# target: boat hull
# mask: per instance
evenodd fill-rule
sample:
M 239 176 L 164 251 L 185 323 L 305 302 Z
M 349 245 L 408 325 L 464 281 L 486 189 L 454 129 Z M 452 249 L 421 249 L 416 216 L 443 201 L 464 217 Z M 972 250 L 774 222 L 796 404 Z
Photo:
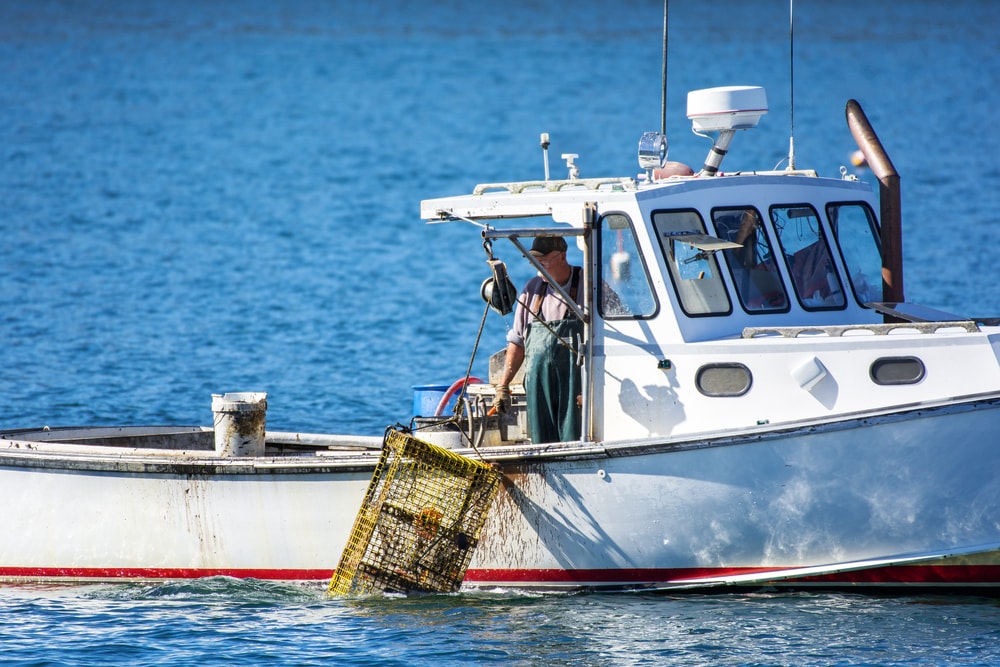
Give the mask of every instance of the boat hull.
M 831 565 L 831 573 L 783 580 L 774 585 L 925 586 L 996 586 L 1000 581 L 1000 554 L 993 547 L 1000 539 L 1000 485 L 995 434 L 1000 414 L 995 403 L 985 402 L 853 419 L 763 434 L 678 444 L 607 448 L 608 457 L 563 462 L 558 465 L 529 464 L 507 470 L 508 488 L 490 514 L 484 538 L 465 580 L 482 585 L 531 585 L 652 588 L 681 586 L 685 581 L 787 569 Z M 945 553 L 983 545 L 983 551 L 950 558 L 926 558 L 919 563 L 838 571 L 836 564 L 901 555 Z M 541 564 L 537 571 L 518 568 L 525 561 Z
M 468 586 L 561 589 L 682 589 L 733 585 L 1000 588 L 1000 480 L 996 435 L 1000 430 L 1000 397 L 769 429 L 762 427 L 697 439 L 490 448 L 487 456 L 502 467 L 505 478 L 464 581 Z M 6 510 L 0 517 L 0 578 L 7 581 L 102 581 L 182 579 L 217 575 L 278 580 L 328 581 L 338 561 L 377 460 L 377 451 L 343 452 L 309 456 L 220 459 L 207 454 L 145 452 L 111 453 L 112 447 L 90 447 L 83 453 L 4 435 L 9 444 L 0 457 L 0 482 Z M 859 568 L 844 564 L 917 554 L 922 558 Z M 820 567 L 800 576 L 767 577 L 772 571 Z

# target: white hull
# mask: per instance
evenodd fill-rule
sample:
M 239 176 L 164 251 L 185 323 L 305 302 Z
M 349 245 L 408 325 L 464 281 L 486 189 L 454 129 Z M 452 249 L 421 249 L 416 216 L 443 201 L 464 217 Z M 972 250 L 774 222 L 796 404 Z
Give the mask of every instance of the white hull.
M 894 415 L 714 442 L 693 440 L 685 444 L 606 448 L 610 455 L 545 465 L 527 464 L 506 473 L 513 485 L 493 510 L 468 577 L 481 584 L 546 583 L 558 585 L 667 587 L 686 579 L 824 565 L 993 544 L 1000 542 L 1000 526 L 995 510 L 1000 502 L 1000 486 L 995 463 L 996 428 L 1000 423 L 997 404 L 954 411 L 946 408 L 904 416 Z M 998 553 L 960 562 L 911 565 L 894 571 L 855 573 L 814 583 L 995 585 L 1000 579 L 1000 568 L 962 567 L 966 564 L 999 565 Z
M 985 547 L 1000 543 L 1000 482 L 995 463 L 996 432 L 1000 431 L 1000 397 L 954 405 L 927 406 L 902 414 L 864 415 L 834 423 L 754 429 L 689 440 L 650 439 L 621 443 L 495 447 L 482 452 L 502 465 L 506 482 L 495 502 L 465 580 L 467 585 L 555 588 L 671 588 L 700 579 L 950 551 L 985 551 L 974 555 L 889 566 L 782 579 L 776 585 L 947 586 L 1000 586 L 1000 551 Z M 221 459 L 205 452 L 46 444 L 5 433 L 7 447 L 0 456 L 0 482 L 6 510 L 0 517 L 0 578 L 10 581 L 160 580 L 222 575 L 267 579 L 328 581 L 341 553 L 378 456 L 375 451 L 349 450 L 243 459 Z

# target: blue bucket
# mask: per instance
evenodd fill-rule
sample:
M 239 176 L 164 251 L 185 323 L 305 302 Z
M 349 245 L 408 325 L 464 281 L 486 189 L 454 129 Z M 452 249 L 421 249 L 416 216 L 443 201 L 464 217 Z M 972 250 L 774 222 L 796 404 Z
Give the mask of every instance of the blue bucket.
M 438 405 L 449 389 L 449 385 L 413 385 L 413 416 L 418 417 L 429 417 L 434 416 Z M 456 392 L 456 394 L 450 398 L 442 414 L 450 415 L 459 392 Z

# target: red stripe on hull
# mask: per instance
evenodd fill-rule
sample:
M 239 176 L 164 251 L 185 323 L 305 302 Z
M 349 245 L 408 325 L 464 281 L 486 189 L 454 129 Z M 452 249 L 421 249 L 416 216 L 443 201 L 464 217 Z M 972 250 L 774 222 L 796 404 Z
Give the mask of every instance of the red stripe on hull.
M 583 570 L 537 569 L 526 570 L 472 569 L 468 571 L 464 582 L 471 585 L 544 586 L 557 587 L 606 587 L 655 586 L 688 582 L 695 583 L 701 578 L 713 578 L 767 572 L 775 568 L 675 568 L 671 569 L 593 569 Z M 217 576 L 282 581 L 331 581 L 332 570 L 304 569 L 94 568 L 0 567 L 0 579 L 26 581 L 105 581 L 180 580 Z M 898 565 L 894 566 L 783 580 L 780 585 L 840 586 L 847 585 L 855 587 L 896 585 L 961 586 L 994 586 L 1000 588 L 1000 565 Z
M 125 580 L 167 580 L 190 579 L 217 576 L 225 576 L 242 579 L 251 578 L 266 580 L 299 581 L 329 581 L 332 576 L 332 570 L 301 569 L 197 568 L 51 568 L 29 567 L 0 567 L 0 579 L 13 580 L 100 580 L 104 581 Z
M 465 583 L 512 585 L 537 584 L 559 586 L 603 586 L 612 585 L 637 586 L 651 586 L 689 582 L 696 583 L 698 579 L 764 573 L 776 569 L 770 568 L 694 568 L 670 569 L 514 570 L 468 570 Z M 897 565 L 897 566 L 850 571 L 833 574 L 781 580 L 780 585 L 796 584 L 868 586 L 902 585 L 1000 586 L 1000 565 Z
M 981 585 L 985 584 L 1000 585 L 1000 565 L 900 565 L 891 567 L 856 571 L 802 578 L 794 581 L 822 583 L 849 582 L 856 585 L 917 584 Z
M 508 584 L 540 583 L 565 585 L 574 584 L 586 585 L 597 582 L 622 583 L 631 585 L 655 582 L 664 582 L 682 579 L 694 579 L 702 577 L 716 577 L 765 572 L 775 568 L 674 568 L 670 569 L 654 568 L 624 568 L 620 569 L 578 569 L 574 570 L 550 569 L 512 570 L 490 569 L 468 570 L 464 581 L 468 583 L 493 582 Z

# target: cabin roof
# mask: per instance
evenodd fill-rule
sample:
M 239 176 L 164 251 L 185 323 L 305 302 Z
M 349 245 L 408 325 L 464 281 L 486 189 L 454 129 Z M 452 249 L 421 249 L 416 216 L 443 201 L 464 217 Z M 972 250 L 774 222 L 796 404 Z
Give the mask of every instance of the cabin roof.
M 859 197 L 872 191 L 870 184 L 861 181 L 818 177 L 815 171 L 800 171 L 790 172 L 741 172 L 712 177 L 674 177 L 652 183 L 639 182 L 630 178 L 603 178 L 548 181 L 531 181 L 479 184 L 471 194 L 423 200 L 421 204 L 421 218 L 432 222 L 458 219 L 489 220 L 549 215 L 558 220 L 578 224 L 580 220 L 580 208 L 585 203 L 596 202 L 604 209 L 630 201 L 647 202 L 661 197 L 747 186 L 758 188 L 798 185 L 856 191 Z

